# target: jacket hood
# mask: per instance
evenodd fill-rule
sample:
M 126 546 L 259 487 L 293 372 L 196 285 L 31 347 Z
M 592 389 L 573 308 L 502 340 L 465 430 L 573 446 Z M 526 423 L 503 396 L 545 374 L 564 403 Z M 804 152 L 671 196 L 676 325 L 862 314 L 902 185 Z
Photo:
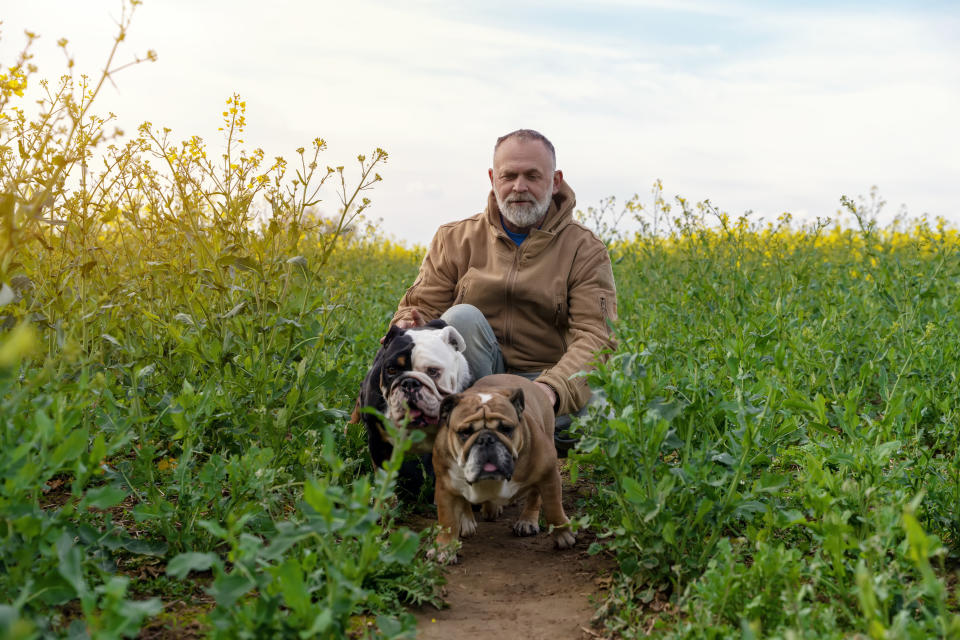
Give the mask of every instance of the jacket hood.
M 575 193 L 565 181 L 561 181 L 559 190 L 553 197 L 545 219 L 539 230 L 555 233 L 571 222 L 573 218 L 573 212 L 575 205 Z M 494 193 L 492 189 L 488 195 L 488 201 L 485 213 L 487 220 L 494 228 L 503 232 L 500 217 L 500 210 Z

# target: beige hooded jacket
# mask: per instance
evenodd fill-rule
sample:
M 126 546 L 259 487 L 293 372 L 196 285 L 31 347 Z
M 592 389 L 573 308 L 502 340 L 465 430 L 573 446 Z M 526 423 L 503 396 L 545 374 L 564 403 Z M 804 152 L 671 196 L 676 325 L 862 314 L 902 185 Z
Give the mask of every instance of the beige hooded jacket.
M 392 322 L 411 319 L 413 309 L 418 309 L 426 321 L 436 318 L 454 304 L 467 303 L 476 306 L 486 317 L 499 341 L 508 372 L 543 372 L 537 379 L 557 391 L 557 415 L 575 412 L 584 406 L 591 394 L 584 377 L 569 378 L 578 371 L 587 370 L 600 351 L 615 346 L 607 321 L 616 321 L 616 292 L 609 255 L 603 243 L 588 229 L 572 219 L 576 196 L 567 184 L 562 181 L 540 229 L 533 230 L 519 247 L 503 231 L 499 209 L 491 190 L 485 212 L 466 219 L 441 226 L 435 234 L 415 281 L 402 298 Z

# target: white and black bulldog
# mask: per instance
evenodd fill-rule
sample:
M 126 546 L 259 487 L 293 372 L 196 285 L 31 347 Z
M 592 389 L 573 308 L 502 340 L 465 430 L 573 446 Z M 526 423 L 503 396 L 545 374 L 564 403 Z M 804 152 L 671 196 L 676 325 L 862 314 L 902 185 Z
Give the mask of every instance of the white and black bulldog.
M 427 436 L 410 450 L 415 454 L 429 454 L 432 450 L 437 431 L 440 406 L 444 398 L 468 387 L 472 381 L 468 365 L 463 355 L 466 344 L 459 332 L 442 320 L 434 320 L 423 326 L 404 329 L 392 325 L 362 385 L 358 406 L 375 408 L 398 426 L 406 423 L 406 429 L 421 429 Z M 393 443 L 379 418 L 375 414 L 363 413 L 361 419 L 366 426 L 371 457 L 375 466 L 382 466 L 392 453 Z

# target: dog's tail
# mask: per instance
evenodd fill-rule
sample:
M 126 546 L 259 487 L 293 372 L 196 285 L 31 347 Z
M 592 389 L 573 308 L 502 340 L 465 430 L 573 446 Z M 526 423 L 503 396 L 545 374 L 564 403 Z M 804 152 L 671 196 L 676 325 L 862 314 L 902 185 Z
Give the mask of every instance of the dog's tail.
M 358 425 L 362 423 L 361 416 L 361 399 L 359 393 L 356 399 L 354 407 L 352 411 L 347 425 Z

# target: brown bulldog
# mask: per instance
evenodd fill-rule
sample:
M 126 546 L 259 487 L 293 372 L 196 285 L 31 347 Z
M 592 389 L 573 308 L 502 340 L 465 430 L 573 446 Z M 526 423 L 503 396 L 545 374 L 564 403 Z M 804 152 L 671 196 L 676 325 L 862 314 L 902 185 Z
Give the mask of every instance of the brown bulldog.
M 508 374 L 495 374 L 481 379 L 461 393 L 449 396 L 441 404 L 438 430 L 433 449 L 433 462 L 436 478 L 435 498 L 441 530 L 437 540 L 441 546 L 475 533 L 476 525 L 471 504 L 481 504 L 484 519 L 492 520 L 500 514 L 504 505 L 516 498 L 526 497 L 524 509 L 513 528 L 517 536 L 529 536 L 539 532 L 539 516 L 542 503 L 547 524 L 552 526 L 556 547 L 563 549 L 575 544 L 575 535 L 565 526 L 569 523 L 561 502 L 561 481 L 553 438 L 554 412 L 543 392 L 526 378 Z

